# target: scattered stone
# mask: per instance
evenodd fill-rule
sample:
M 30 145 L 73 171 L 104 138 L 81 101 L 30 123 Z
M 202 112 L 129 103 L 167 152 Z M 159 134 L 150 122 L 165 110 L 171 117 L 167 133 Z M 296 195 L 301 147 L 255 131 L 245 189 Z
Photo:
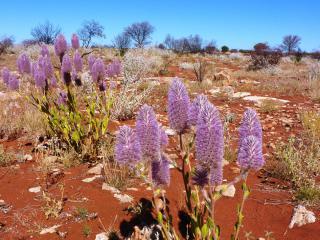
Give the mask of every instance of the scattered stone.
M 102 188 L 102 190 L 105 190 L 110 191 L 115 194 L 120 194 L 120 192 L 117 188 L 110 186 L 106 183 L 103 183 Z
M 45 228 L 40 231 L 40 235 L 42 235 L 50 233 L 55 233 L 57 232 L 57 228 L 58 228 L 62 225 L 54 225 L 54 226 L 47 228 Z
M 48 186 L 55 184 L 64 177 L 64 173 L 63 170 L 59 169 L 60 168 L 56 168 L 47 173 L 46 182 Z
M 104 165 L 100 163 L 98 164 L 97 165 L 93 167 L 88 170 L 88 174 L 92 174 L 99 175 L 102 173 L 103 166 Z
M 309 223 L 314 223 L 316 220 L 315 214 L 311 211 L 307 210 L 304 206 L 300 205 L 298 205 L 298 206 L 294 208 L 294 211 L 293 216 L 289 225 L 290 230 L 291 229 L 296 225 L 299 227 Z
M 176 135 L 176 134 L 175 130 L 174 130 L 170 128 L 166 128 L 165 131 L 165 132 L 168 136 L 172 136 Z
M 114 197 L 118 199 L 121 203 L 131 203 L 133 200 L 134 199 L 130 196 L 126 194 L 114 194 Z
M 108 240 L 109 239 L 107 233 L 106 232 L 102 232 L 102 233 L 97 234 L 95 238 L 95 240 Z
M 228 188 L 227 185 L 220 185 L 216 187 L 215 190 L 216 192 L 223 191 L 221 192 L 222 196 L 230 197 L 234 197 L 236 189 L 235 189 L 234 185 L 230 185 Z
M 67 234 L 67 232 L 65 232 L 57 231 L 58 236 L 61 238 L 66 238 Z
M 247 92 L 237 92 L 233 94 L 233 98 L 241 98 L 246 97 L 251 95 L 251 93 Z
M 25 161 L 30 161 L 34 158 L 29 154 L 27 154 L 23 156 L 22 160 Z
M 102 177 L 102 175 L 95 175 L 95 176 L 88 178 L 83 179 L 82 182 L 90 183 L 91 182 L 97 179 Z
M 28 191 L 32 193 L 39 193 L 41 190 L 41 186 L 37 186 L 37 187 L 28 188 L 30 189 Z
M 247 101 L 251 101 L 258 105 L 259 106 L 261 106 L 262 102 L 266 100 L 270 100 L 276 102 L 274 103 L 284 104 L 289 102 L 290 101 L 286 100 L 270 97 L 258 96 L 247 96 L 243 98 L 243 99 Z
M 6 214 L 11 210 L 12 206 L 8 204 L 6 204 L 4 200 L 1 199 L 0 202 L 0 211 L 4 213 L 5 214 Z

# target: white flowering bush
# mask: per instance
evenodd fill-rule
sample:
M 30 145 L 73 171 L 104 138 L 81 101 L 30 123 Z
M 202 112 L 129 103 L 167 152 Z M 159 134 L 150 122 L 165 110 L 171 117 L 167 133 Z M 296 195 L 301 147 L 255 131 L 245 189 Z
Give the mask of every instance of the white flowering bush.
M 137 50 L 131 50 L 126 53 L 123 60 L 122 65 L 122 70 L 124 78 L 124 84 L 137 82 L 138 81 L 146 77 L 147 74 L 151 71 L 153 62 L 151 59 L 146 57 L 143 51 L 144 50 L 139 50 L 135 49 Z

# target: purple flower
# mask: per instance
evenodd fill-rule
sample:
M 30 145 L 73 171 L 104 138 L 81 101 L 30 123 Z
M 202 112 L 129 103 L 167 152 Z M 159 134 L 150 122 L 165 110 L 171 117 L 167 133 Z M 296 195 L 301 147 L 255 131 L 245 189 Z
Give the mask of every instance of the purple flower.
M 162 150 L 165 150 L 169 142 L 168 136 L 164 130 L 162 129 L 160 129 L 160 145 Z
M 54 45 L 56 55 L 59 56 L 61 62 L 63 56 L 67 50 L 67 42 L 65 38 L 62 34 L 59 34 L 56 39 Z
M 19 80 L 16 75 L 12 74 L 11 73 L 8 84 L 9 89 L 14 90 L 18 90 L 19 88 Z
M 152 161 L 151 164 L 151 176 L 153 184 L 157 186 L 162 185 L 167 185 L 167 187 L 170 183 L 170 168 L 169 166 L 170 162 L 165 154 L 161 154 L 160 162 L 159 160 Z
M 207 96 L 206 96 L 202 94 L 200 95 L 198 95 L 190 105 L 188 116 L 188 121 L 190 125 L 196 125 L 197 123 L 198 118 L 200 111 L 202 111 L 204 107 L 208 102 Z
M 108 77 L 113 77 L 119 75 L 121 71 L 121 64 L 119 60 L 115 60 L 107 66 L 107 68 L 106 73 Z
M 64 105 L 66 104 L 68 99 L 67 95 L 68 94 L 63 91 L 62 91 L 60 92 L 59 93 L 59 97 L 58 95 L 57 103 L 59 106 Z
M 145 104 L 140 109 L 137 116 L 136 121 L 136 130 L 138 138 L 140 142 L 142 155 L 143 157 L 148 159 L 150 158 L 154 159 L 160 157 L 160 132 L 159 125 L 157 121 L 155 113 L 152 107 Z
M 99 59 L 96 59 L 92 67 L 92 69 L 91 73 L 93 81 L 98 82 L 104 80 L 105 76 L 105 67 L 104 63 L 102 59 L 98 58 Z
M 182 82 L 177 78 L 175 78 L 172 83 L 169 89 L 168 96 L 168 116 L 170 124 L 170 127 L 174 129 L 179 133 L 181 133 L 187 128 L 188 124 L 189 100 L 188 92 Z
M 47 84 L 46 81 L 46 77 L 44 69 L 38 64 L 40 63 L 34 63 L 32 67 L 32 71 L 34 80 L 35 82 L 36 87 L 43 89 L 45 88 Z
M 29 74 L 31 71 L 31 63 L 29 57 L 24 53 L 22 54 L 18 57 L 17 62 L 18 69 L 20 73 L 21 74 L 25 73 Z
M 196 128 L 196 134 L 195 143 L 197 164 L 198 168 L 206 169 L 209 170 L 209 181 L 211 185 L 217 185 L 221 183 L 222 179 L 222 163 L 224 151 L 223 125 L 220 119 L 219 112 L 211 103 L 207 103 L 199 115 Z
M 69 57 L 66 53 L 63 57 L 61 70 L 63 79 L 66 85 L 69 86 L 71 83 L 72 77 L 71 79 L 72 65 Z
M 9 72 L 8 68 L 4 67 L 2 70 L 2 74 L 3 82 L 7 85 L 8 85 L 10 78 L 10 70 Z
M 240 147 L 239 146 L 238 159 L 237 161 L 240 167 L 245 170 L 249 170 L 251 168 L 257 170 L 261 168 L 264 164 L 264 160 L 262 152 L 262 144 L 260 139 L 252 135 L 250 135 L 245 138 L 244 138 L 242 143 Z
M 127 126 L 121 126 L 117 135 L 115 146 L 115 160 L 120 164 L 125 164 L 134 165 L 141 160 L 141 153 L 139 141 L 138 141 L 135 133 L 131 127 Z
M 52 76 L 51 81 L 51 83 L 50 83 L 52 87 L 57 87 L 58 86 L 56 77 L 54 76 Z
M 52 77 L 54 72 L 53 66 L 51 62 L 50 56 L 48 55 L 44 55 L 46 56 L 40 56 L 40 58 L 38 60 L 38 65 L 40 69 L 44 72 L 46 80 Z
M 239 130 L 239 147 L 241 146 L 243 141 L 247 136 L 252 135 L 254 136 L 262 142 L 262 128 L 257 114 L 256 111 L 250 108 L 247 108 L 247 109 L 244 113 Z
M 82 71 L 83 63 L 82 58 L 79 52 L 76 49 L 76 51 L 73 58 L 74 67 L 77 72 L 81 72 Z
M 75 34 L 73 34 L 71 40 L 72 47 L 76 50 L 77 49 L 80 47 L 79 40 L 78 36 Z
M 88 60 L 88 64 L 91 75 L 92 73 L 92 68 L 96 60 L 96 59 L 93 55 L 89 55 Z
M 50 56 L 49 50 L 47 46 L 48 45 L 42 44 L 41 47 L 41 54 L 43 57 L 46 56 Z

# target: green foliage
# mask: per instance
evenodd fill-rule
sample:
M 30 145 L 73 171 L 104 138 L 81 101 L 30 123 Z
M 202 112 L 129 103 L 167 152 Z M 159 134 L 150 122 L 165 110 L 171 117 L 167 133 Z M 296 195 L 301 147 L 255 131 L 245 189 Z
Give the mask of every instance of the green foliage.
M 221 51 L 224 53 L 229 51 L 229 47 L 224 45 L 224 46 L 221 47 Z
M 78 153 L 89 152 L 94 157 L 96 156 L 98 143 L 106 134 L 110 116 L 110 110 L 112 106 L 112 98 L 110 92 L 100 92 L 102 93 L 93 92 L 91 96 L 77 96 L 74 89 L 67 87 L 67 98 L 64 104 L 58 104 L 56 100 L 57 96 L 52 92 L 46 92 L 40 96 L 32 95 L 30 99 L 33 105 L 37 106 L 39 110 L 44 114 L 49 130 L 49 135 L 57 137 L 70 148 L 74 150 Z

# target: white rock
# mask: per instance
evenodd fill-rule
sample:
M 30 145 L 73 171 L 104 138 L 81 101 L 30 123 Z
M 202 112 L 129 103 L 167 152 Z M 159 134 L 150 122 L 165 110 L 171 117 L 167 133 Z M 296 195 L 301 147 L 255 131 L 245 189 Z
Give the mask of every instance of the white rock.
M 29 154 L 27 154 L 23 156 L 23 161 L 30 161 L 34 158 Z
M 95 175 L 95 176 L 88 178 L 83 179 L 82 182 L 90 183 L 91 182 L 101 177 L 101 175 Z
M 307 210 L 304 206 L 300 205 L 298 205 L 298 206 L 294 208 L 294 211 L 293 216 L 289 225 L 290 230 L 291 229 L 296 225 L 299 227 L 309 223 L 314 223 L 316 220 L 315 214 L 311 211 Z
M 174 130 L 170 128 L 166 128 L 165 131 L 165 133 L 169 136 L 174 136 L 176 134 L 175 130 Z
M 247 96 L 243 98 L 243 99 L 247 101 L 251 101 L 258 105 L 259 106 L 261 105 L 263 101 L 268 100 L 275 101 L 276 103 L 280 103 L 284 104 L 290 102 L 290 101 L 282 99 L 275 98 L 271 97 L 257 96 Z
M 118 199 L 121 203 L 131 203 L 133 200 L 134 199 L 130 196 L 126 194 L 114 194 L 114 197 Z
M 235 185 L 231 185 L 228 187 L 225 185 L 220 185 L 216 187 L 215 190 L 217 192 L 218 192 L 222 190 L 223 190 L 222 193 L 223 196 L 230 197 L 234 197 L 236 190 L 234 186 Z M 222 189 L 227 188 L 224 190 Z
M 95 238 L 95 240 L 108 240 L 109 239 L 106 232 L 102 232 L 102 233 L 97 234 Z
M 47 228 L 41 230 L 40 235 L 42 235 L 50 233 L 55 233 L 57 232 L 57 228 L 58 228 L 62 225 L 54 225 L 54 226 Z
M 30 189 L 28 191 L 32 193 L 39 193 L 41 190 L 41 186 L 37 186 L 37 187 L 28 188 Z
M 88 170 L 88 174 L 93 174 L 100 175 L 102 171 L 103 167 L 103 164 L 100 163 L 93 167 Z
M 252 95 L 248 92 L 237 92 L 233 94 L 233 98 L 241 98 L 246 97 Z
M 110 186 L 106 183 L 103 183 L 102 188 L 102 190 L 105 190 L 110 191 L 115 194 L 120 194 L 120 192 L 117 188 Z

